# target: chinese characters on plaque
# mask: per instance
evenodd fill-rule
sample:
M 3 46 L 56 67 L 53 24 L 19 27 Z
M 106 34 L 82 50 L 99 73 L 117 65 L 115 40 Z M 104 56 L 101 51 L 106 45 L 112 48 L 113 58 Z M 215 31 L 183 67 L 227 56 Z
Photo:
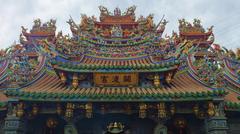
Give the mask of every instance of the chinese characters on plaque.
M 94 81 L 96 86 L 133 86 L 138 84 L 138 74 L 136 73 L 95 73 L 94 76 Z

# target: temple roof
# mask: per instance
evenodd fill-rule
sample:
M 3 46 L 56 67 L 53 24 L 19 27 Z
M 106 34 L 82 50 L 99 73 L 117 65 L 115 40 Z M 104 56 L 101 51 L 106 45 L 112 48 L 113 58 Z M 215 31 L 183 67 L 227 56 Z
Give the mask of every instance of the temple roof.
M 85 56 L 80 58 L 81 59 L 76 62 L 67 62 L 62 59 L 61 61 L 59 57 L 56 61 L 52 62 L 54 66 L 54 68 L 67 71 L 76 72 L 110 72 L 114 71 L 119 72 L 156 72 L 177 69 L 180 62 L 176 59 L 172 58 L 173 59 L 166 60 L 163 62 L 159 62 L 154 61 L 152 57 L 148 56 L 144 56 L 136 58 L 126 59 L 114 59 L 108 58 L 110 59 L 98 58 L 89 56 Z
M 15 44 L 7 49 L 0 51 L 0 102 L 4 103 L 10 99 L 33 101 L 150 101 L 193 101 L 224 100 L 228 109 L 235 110 L 240 108 L 240 48 L 236 53 L 214 44 L 214 36 L 212 27 L 206 31 L 196 18 L 192 24 L 184 20 L 180 20 L 179 33 L 173 32 L 172 36 L 161 37 L 167 21 L 162 19 L 157 26 L 153 22 L 153 15 L 135 20 L 134 7 L 130 7 L 125 13 L 121 13 L 120 9 L 116 8 L 113 15 L 106 8 L 100 7 L 101 14 L 99 23 L 94 17 L 88 17 L 82 14 L 82 22 L 78 25 L 71 18 L 68 22 L 74 35 L 62 35 L 62 31 L 55 35 L 55 20 L 51 20 L 43 25 L 39 19 L 34 21 L 34 25 L 29 32 L 24 27 L 20 38 L 20 44 Z M 110 82 L 119 82 L 120 73 L 124 75 L 123 79 L 130 82 L 132 77 L 136 80 L 134 84 L 127 84 L 123 85 L 117 84 L 97 84 L 95 77 L 98 74 L 104 74 L 99 76 L 103 82 L 106 77 L 111 78 Z M 118 23 L 125 24 L 136 23 L 137 27 L 122 26 Z M 100 24 L 107 24 L 110 26 L 100 28 Z M 109 74 L 115 75 L 113 79 Z
M 157 101 L 161 100 L 167 101 L 192 100 L 194 97 L 194 100 L 211 100 L 215 97 L 221 96 L 225 96 L 226 92 L 223 90 L 214 90 L 199 83 L 193 79 L 187 74 L 176 76 L 170 86 L 156 88 L 154 87 L 147 87 L 143 88 L 139 87 L 98 87 L 82 88 L 80 87 L 76 89 L 64 86 L 59 78 L 55 76 L 47 75 L 44 76 L 35 83 L 27 87 L 20 89 L 20 91 L 10 90 L 5 93 L 9 96 L 18 97 L 22 100 L 34 100 L 47 101 L 45 100 L 54 101 L 65 101 L 69 100 L 76 101 Z
M 239 103 L 240 101 L 238 96 L 240 96 L 240 94 L 231 90 L 228 90 L 228 95 L 226 95 L 225 100 L 228 102 Z

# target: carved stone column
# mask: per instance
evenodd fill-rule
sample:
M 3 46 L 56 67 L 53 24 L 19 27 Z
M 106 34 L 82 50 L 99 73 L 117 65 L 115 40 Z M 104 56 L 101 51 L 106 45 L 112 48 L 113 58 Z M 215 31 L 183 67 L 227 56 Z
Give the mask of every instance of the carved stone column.
M 23 115 L 21 114 L 16 114 L 16 109 L 21 110 L 23 110 L 19 108 L 23 105 L 22 104 L 17 106 L 18 108 L 12 106 L 11 102 L 8 106 L 8 113 L 6 119 L 5 117 L 4 129 L 3 127 L 4 133 L 5 134 L 24 134 L 25 124 L 24 119 L 23 121 L 22 116 L 18 117 L 17 115 Z
M 223 108 L 223 103 L 218 104 L 220 105 L 215 106 L 214 115 L 212 117 L 208 117 L 205 121 L 206 129 L 206 133 L 209 134 L 227 134 L 227 128 L 228 130 L 227 123 L 227 118 L 225 116 Z
M 15 116 L 9 115 L 5 118 L 4 130 L 4 134 L 24 134 L 24 121 L 20 118 Z
M 216 117 L 212 117 L 206 120 L 207 134 L 227 134 L 227 128 L 228 130 L 227 123 L 227 118 L 225 117 L 218 117 L 214 116 Z

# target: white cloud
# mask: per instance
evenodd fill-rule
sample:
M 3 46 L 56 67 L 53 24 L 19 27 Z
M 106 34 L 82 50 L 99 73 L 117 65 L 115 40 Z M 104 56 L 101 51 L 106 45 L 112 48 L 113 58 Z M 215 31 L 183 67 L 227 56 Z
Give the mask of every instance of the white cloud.
M 216 42 L 228 48 L 233 49 L 240 47 L 240 8 L 239 10 L 240 1 L 226 0 L 221 1 L 217 0 L 178 0 L 126 0 L 127 1 L 119 0 L 31 0 L 10 0 L 6 1 L 0 0 L 1 3 L 0 8 L 0 48 L 5 48 L 11 45 L 14 41 L 19 39 L 20 29 L 21 25 L 28 27 L 30 30 L 33 19 L 40 18 L 45 22 L 51 18 L 56 18 L 58 30 L 62 30 L 65 34 L 70 33 L 69 27 L 66 22 L 69 18 L 69 14 L 73 17 L 75 21 L 79 23 L 80 19 L 80 14 L 84 13 L 90 16 L 93 15 L 98 16 L 99 14 L 98 6 L 103 5 L 112 10 L 116 7 L 118 7 L 124 10 L 128 7 L 134 5 L 138 6 L 137 7 L 136 13 L 138 17 L 141 13 L 146 16 L 150 13 L 154 13 L 156 23 L 160 20 L 163 14 L 165 14 L 165 18 L 170 21 L 167 26 L 166 33 L 170 34 L 172 30 L 177 31 L 178 23 L 178 18 L 185 18 L 188 20 L 193 20 L 193 18 L 199 18 L 202 20 L 204 27 L 208 27 L 214 25 L 214 29 L 216 40 Z

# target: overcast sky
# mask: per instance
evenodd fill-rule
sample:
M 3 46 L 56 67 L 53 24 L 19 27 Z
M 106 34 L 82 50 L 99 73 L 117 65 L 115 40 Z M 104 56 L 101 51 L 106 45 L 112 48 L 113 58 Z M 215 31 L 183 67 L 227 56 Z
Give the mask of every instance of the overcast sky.
M 0 0 L 0 48 L 5 48 L 11 45 L 14 41 L 19 42 L 19 35 L 21 30 L 21 26 L 24 26 L 30 29 L 34 19 L 39 18 L 43 21 L 46 21 L 52 18 L 57 19 L 57 31 L 62 30 L 64 34 L 70 33 L 69 25 L 65 22 L 69 19 L 70 14 L 76 22 L 80 24 L 80 14 L 86 14 L 90 16 L 94 15 L 99 17 L 99 11 L 98 6 L 102 5 L 106 7 L 112 12 L 118 6 L 123 12 L 128 6 L 137 5 L 136 16 L 142 15 L 146 16 L 151 13 L 153 13 L 155 23 L 158 23 L 163 15 L 169 22 L 166 27 L 165 34 L 171 34 L 172 30 L 178 31 L 178 19 L 183 18 L 191 21 L 195 18 L 201 19 L 204 27 L 207 28 L 214 24 L 215 42 L 230 49 L 235 49 L 240 46 L 240 0 L 31 0 Z

